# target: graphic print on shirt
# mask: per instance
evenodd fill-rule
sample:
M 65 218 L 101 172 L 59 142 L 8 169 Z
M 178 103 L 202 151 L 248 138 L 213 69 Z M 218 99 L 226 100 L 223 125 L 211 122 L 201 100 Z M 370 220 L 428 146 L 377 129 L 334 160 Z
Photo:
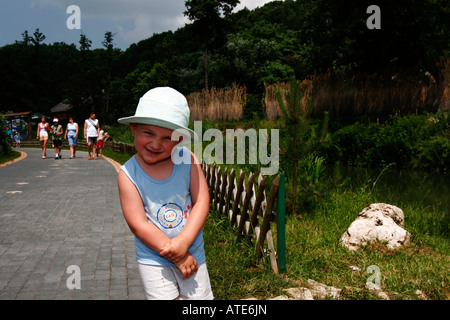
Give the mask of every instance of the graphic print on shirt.
M 160 225 L 166 229 L 171 229 L 175 228 L 179 226 L 183 220 L 184 216 L 182 208 L 178 204 L 174 203 L 167 203 L 162 205 L 159 209 L 157 213 L 157 220 L 160 224 Z

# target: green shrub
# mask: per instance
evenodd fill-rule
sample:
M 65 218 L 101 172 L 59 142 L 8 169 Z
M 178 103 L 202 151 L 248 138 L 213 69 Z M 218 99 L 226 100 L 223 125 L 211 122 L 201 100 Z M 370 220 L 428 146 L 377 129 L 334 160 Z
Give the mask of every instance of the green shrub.
M 340 163 L 344 165 L 373 167 L 384 166 L 394 163 L 400 168 L 411 168 L 444 171 L 449 171 L 449 164 L 450 124 L 447 113 L 440 112 L 433 114 L 398 116 L 393 116 L 383 124 L 373 123 L 356 123 L 339 129 L 332 135 L 330 146 L 323 146 L 320 150 L 320 155 L 325 157 L 329 163 Z
M 12 150 L 11 145 L 11 141 L 7 134 L 6 133 L 6 128 L 5 121 L 4 117 L 0 116 L 0 154 L 5 154 L 5 155 L 9 154 Z
M 442 172 L 449 171 L 450 165 L 450 140 L 447 138 L 438 136 L 428 141 L 423 142 L 419 147 L 417 155 L 413 162 L 414 167 L 421 169 L 429 170 L 433 170 Z
M 332 137 L 331 146 L 332 144 L 331 156 L 328 160 L 354 166 L 357 165 L 370 165 L 373 163 L 372 156 L 376 151 L 376 138 L 379 134 L 379 127 L 375 124 L 371 124 L 367 125 L 359 123 L 355 123 L 355 124 L 345 127 L 337 131 Z

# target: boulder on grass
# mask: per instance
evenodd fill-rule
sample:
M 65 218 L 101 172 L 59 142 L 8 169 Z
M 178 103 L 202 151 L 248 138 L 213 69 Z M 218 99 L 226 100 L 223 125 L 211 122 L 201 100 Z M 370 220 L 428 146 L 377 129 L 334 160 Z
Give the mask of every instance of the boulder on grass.
M 410 233 L 404 229 L 404 214 L 402 210 L 396 206 L 383 203 L 376 203 L 368 206 L 361 211 L 355 220 L 341 236 L 340 243 L 350 250 L 356 250 L 361 247 L 366 245 L 370 242 L 381 242 L 385 243 L 389 249 L 395 249 L 409 242 L 410 238 Z

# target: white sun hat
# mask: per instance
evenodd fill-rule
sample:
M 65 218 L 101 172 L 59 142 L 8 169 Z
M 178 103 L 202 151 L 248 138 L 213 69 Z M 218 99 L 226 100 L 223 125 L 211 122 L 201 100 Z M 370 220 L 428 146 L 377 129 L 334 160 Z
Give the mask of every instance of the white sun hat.
M 190 112 L 187 100 L 186 99 L 183 94 L 172 88 L 168 87 L 158 87 L 150 90 L 141 97 L 137 106 L 134 116 L 120 118 L 118 121 L 121 124 L 129 124 L 133 123 L 153 125 L 175 130 L 180 134 L 186 137 L 191 141 L 198 141 L 198 136 L 194 131 L 188 128 Z

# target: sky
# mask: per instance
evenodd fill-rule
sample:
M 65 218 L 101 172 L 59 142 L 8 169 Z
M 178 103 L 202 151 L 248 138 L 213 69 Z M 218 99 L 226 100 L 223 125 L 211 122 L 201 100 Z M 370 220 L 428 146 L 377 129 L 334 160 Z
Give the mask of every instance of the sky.
M 36 29 L 46 36 L 44 43 L 50 44 L 56 42 L 74 43 L 79 49 L 79 40 L 82 32 L 92 41 L 91 49 L 102 48 L 102 43 L 106 31 L 114 33 L 114 47 L 126 50 L 130 45 L 150 37 L 155 33 L 159 33 L 170 30 L 174 31 L 190 22 L 183 14 L 185 10 L 185 0 L 0 0 L 0 46 L 14 43 L 23 39 L 22 34 L 26 29 L 31 37 Z M 241 0 L 234 12 L 246 7 L 251 10 L 273 0 Z M 79 12 L 72 10 L 71 6 L 79 7 Z

